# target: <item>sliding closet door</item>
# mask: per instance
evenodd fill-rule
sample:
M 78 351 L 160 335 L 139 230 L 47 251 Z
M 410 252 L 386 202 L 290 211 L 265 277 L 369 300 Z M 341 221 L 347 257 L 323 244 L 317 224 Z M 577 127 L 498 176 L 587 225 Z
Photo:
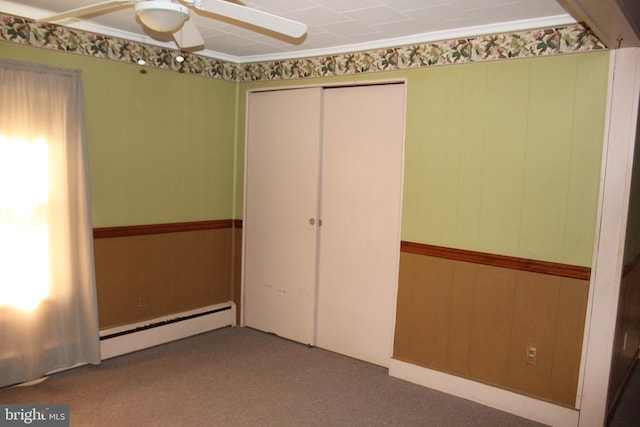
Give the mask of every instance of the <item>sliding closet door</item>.
M 391 354 L 399 261 L 404 133 L 405 89 L 403 83 L 371 86 L 325 89 L 324 96 L 323 143 L 321 193 L 321 215 L 322 221 L 320 241 L 317 336 L 317 346 L 388 367 Z
M 321 88 L 300 89 L 250 93 L 248 100 L 246 163 L 244 234 L 244 319 L 245 325 L 300 342 L 313 345 L 315 322 L 315 295 L 317 248 L 318 179 L 321 114 Z

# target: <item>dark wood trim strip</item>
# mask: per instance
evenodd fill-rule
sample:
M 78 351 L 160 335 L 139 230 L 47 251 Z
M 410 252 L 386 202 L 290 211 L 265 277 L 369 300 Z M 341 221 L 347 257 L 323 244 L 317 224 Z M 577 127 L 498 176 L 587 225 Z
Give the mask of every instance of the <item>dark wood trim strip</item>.
M 461 261 L 506 268 L 538 273 L 585 280 L 589 280 L 591 272 L 590 267 L 585 267 L 551 262 L 534 260 L 459 249 L 402 241 L 401 244 L 401 251 L 403 252 Z
M 124 226 L 93 228 L 93 236 L 95 239 L 102 238 L 123 237 L 143 235 L 205 230 L 215 229 L 232 228 L 234 225 L 234 220 L 228 219 L 223 220 L 216 220 L 159 224 Z
M 234 219 L 233 222 L 233 227 L 236 228 L 242 229 L 243 227 L 243 220 L 241 219 Z

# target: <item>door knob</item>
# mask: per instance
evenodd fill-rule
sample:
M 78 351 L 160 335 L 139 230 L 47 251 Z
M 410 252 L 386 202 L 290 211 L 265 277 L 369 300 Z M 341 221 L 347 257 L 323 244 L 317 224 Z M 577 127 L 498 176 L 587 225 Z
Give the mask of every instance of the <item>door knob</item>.
M 310 218 L 309 221 L 310 225 L 315 225 L 315 220 L 314 218 Z

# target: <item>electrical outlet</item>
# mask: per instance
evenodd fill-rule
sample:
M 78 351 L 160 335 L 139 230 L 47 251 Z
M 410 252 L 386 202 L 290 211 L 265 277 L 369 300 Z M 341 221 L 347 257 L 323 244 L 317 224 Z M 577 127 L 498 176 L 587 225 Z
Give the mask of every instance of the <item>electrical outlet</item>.
M 534 345 L 527 345 L 526 350 L 526 363 L 531 365 L 535 365 L 537 364 L 538 356 L 538 350 L 536 346 Z

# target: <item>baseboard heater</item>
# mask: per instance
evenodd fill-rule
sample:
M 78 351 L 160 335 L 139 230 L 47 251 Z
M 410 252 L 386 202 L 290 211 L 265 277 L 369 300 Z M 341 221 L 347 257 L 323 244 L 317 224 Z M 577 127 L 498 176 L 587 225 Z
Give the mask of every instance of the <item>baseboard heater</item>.
M 233 302 L 229 302 L 158 318 L 142 323 L 112 328 L 100 331 L 101 358 L 103 360 L 195 335 L 228 326 L 236 325 L 236 307 Z

